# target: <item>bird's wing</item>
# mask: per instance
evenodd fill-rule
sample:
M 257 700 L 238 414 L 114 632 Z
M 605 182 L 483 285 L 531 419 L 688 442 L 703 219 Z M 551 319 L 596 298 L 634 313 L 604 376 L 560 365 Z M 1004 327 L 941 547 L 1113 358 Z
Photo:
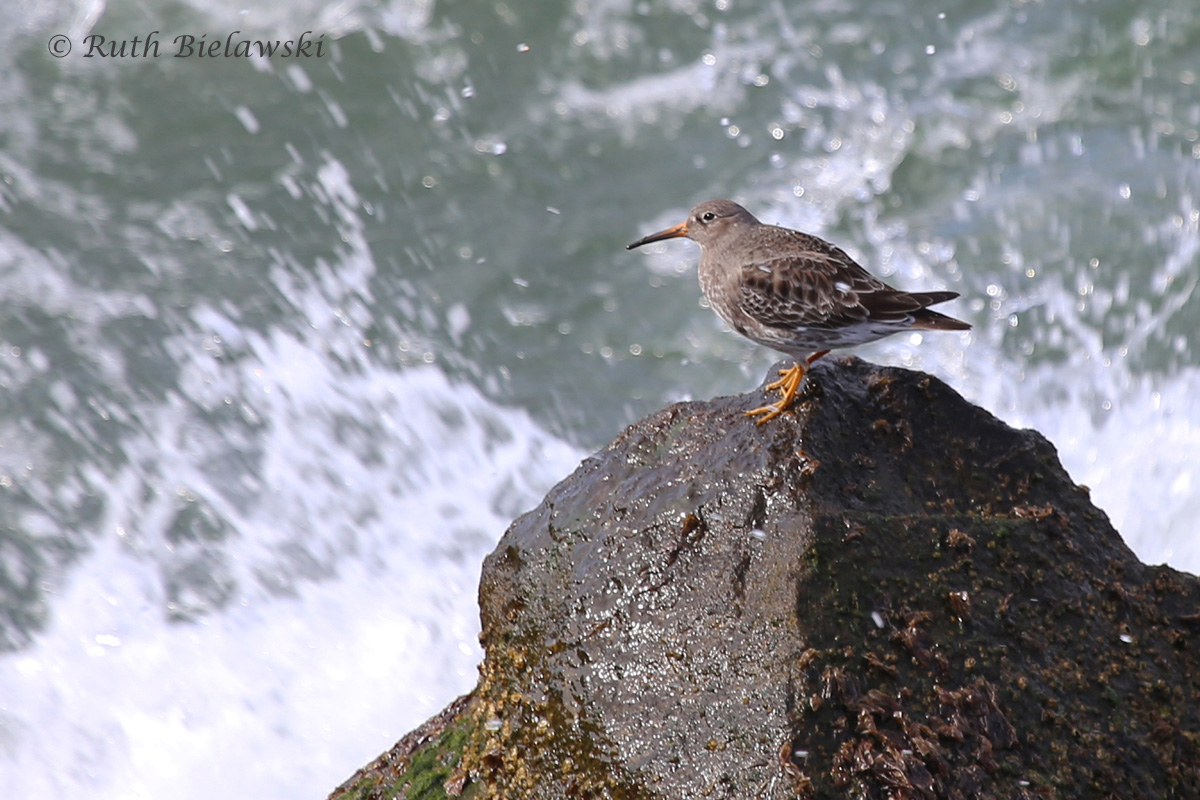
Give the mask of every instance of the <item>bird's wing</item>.
M 756 254 L 740 267 L 741 308 L 744 312 L 764 325 L 783 328 L 837 328 L 871 319 L 882 322 L 902 321 L 926 306 L 958 296 L 952 292 L 911 293 L 898 291 L 872 276 L 838 248 L 814 237 L 803 236 L 807 249 L 783 255 Z

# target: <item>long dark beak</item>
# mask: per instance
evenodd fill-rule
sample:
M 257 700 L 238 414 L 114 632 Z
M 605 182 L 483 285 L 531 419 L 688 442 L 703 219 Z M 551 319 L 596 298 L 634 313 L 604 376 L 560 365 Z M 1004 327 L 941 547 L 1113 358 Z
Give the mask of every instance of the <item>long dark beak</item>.
M 687 221 L 680 224 L 656 233 L 651 234 L 628 245 L 626 250 L 631 250 L 646 244 L 671 238 L 686 237 L 688 233 Z

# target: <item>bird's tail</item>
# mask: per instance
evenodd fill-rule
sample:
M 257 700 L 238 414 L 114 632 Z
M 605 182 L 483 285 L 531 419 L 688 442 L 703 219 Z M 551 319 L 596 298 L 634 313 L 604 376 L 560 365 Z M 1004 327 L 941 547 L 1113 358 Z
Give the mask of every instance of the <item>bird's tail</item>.
M 925 307 L 913 313 L 913 328 L 918 329 L 932 330 L 955 331 L 970 330 L 972 325 L 944 314 L 930 310 Z M 916 293 L 926 305 L 932 305 L 948 301 L 959 296 L 957 292 L 946 291 L 934 292 Z

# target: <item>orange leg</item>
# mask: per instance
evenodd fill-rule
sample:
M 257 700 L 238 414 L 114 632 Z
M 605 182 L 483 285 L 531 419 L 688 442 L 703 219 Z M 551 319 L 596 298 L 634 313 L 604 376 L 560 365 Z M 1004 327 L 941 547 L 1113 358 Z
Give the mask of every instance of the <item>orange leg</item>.
M 829 352 L 825 350 L 814 354 L 803 360 L 795 362 L 793 366 L 787 369 L 779 370 L 780 378 L 765 386 L 765 391 L 780 390 L 780 400 L 776 403 L 760 407 L 746 412 L 747 416 L 759 416 L 755 423 L 760 425 L 780 415 L 790 407 L 811 364 Z

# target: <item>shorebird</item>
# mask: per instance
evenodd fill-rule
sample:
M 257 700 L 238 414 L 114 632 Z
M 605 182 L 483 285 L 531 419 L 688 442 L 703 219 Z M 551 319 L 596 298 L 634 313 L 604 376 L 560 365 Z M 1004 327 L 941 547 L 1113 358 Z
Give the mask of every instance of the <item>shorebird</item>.
M 779 401 L 745 412 L 761 424 L 780 415 L 791 405 L 811 364 L 833 349 L 851 347 L 910 330 L 964 331 L 971 325 L 927 308 L 959 296 L 953 291 L 907 292 L 895 289 L 871 275 L 841 249 L 817 237 L 778 226 L 763 224 L 743 207 L 729 200 L 713 199 L 694 207 L 684 222 L 630 243 L 627 250 L 670 238 L 687 237 L 702 247 L 698 271 L 701 289 L 720 318 L 741 335 L 796 359 L 792 367 L 779 371 L 779 378 L 766 386 L 767 391 L 780 390 Z

